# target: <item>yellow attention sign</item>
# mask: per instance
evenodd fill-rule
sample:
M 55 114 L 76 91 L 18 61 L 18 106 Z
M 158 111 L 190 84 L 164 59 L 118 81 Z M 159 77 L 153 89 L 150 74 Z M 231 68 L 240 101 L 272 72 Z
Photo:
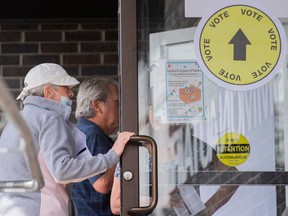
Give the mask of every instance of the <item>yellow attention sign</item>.
M 235 5 L 230 5 L 220 9 L 211 16 L 201 20 L 196 32 L 195 39 L 196 55 L 200 64 L 201 69 L 213 80 L 218 84 L 236 90 L 249 90 L 260 86 L 271 80 L 281 65 L 284 58 L 283 53 L 286 48 L 283 46 L 286 41 L 285 33 L 281 24 L 278 20 L 274 20 L 263 11 L 253 6 L 237 4 Z
M 217 143 L 216 150 L 218 159 L 224 164 L 228 166 L 237 166 L 245 162 L 248 158 L 250 154 L 250 145 L 247 139 L 242 135 L 238 133 L 230 132 L 229 132 L 220 137 Z

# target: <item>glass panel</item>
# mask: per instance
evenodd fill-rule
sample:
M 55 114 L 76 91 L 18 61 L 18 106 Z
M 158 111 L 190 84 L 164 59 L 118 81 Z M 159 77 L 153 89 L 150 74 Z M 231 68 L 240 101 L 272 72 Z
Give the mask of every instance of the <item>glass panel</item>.
M 151 166 L 150 155 L 148 151 L 148 148 L 145 147 L 146 143 L 143 142 L 142 145 L 144 146 L 140 146 L 139 149 L 139 170 L 141 170 L 139 178 L 139 186 L 140 184 L 139 193 L 140 198 L 139 201 L 139 207 L 145 207 L 150 205 L 150 199 L 149 199 L 151 195 L 150 193 L 151 179 Z
M 183 216 L 187 215 L 248 216 L 262 215 L 272 216 L 281 215 L 285 209 L 287 196 L 286 187 L 288 183 L 287 164 L 287 116 L 284 111 L 287 106 L 287 88 L 286 79 L 287 67 L 285 62 L 272 81 L 257 89 L 246 91 L 232 91 L 218 86 L 206 77 L 199 67 L 194 53 L 194 34 L 200 18 L 184 18 L 184 1 L 168 0 L 164 1 L 150 0 L 144 0 L 137 3 L 138 29 L 138 59 L 139 133 L 153 137 L 158 145 L 158 167 L 159 195 L 158 204 L 152 215 L 163 216 L 174 215 Z M 287 26 L 288 20 L 284 18 L 280 20 L 287 34 Z

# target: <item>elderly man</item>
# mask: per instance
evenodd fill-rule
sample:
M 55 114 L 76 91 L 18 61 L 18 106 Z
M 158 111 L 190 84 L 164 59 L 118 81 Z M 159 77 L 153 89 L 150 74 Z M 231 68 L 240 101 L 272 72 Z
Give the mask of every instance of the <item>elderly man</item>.
M 59 65 L 51 63 L 45 63 L 36 66 L 29 71 L 25 77 L 23 90 L 17 99 L 23 100 L 24 107 L 21 113 L 32 133 L 36 150 L 38 154 L 38 159 L 44 179 L 45 185 L 39 192 L 27 193 L 0 193 L 0 215 L 11 216 L 20 216 L 59 215 L 63 216 L 70 215 L 68 206 L 69 198 L 65 185 L 72 182 L 78 182 L 96 175 L 109 169 L 117 163 L 124 149 L 125 145 L 133 133 L 129 132 L 124 132 L 119 135 L 111 150 L 105 154 L 94 156 L 92 157 L 86 147 L 86 136 L 81 132 L 68 120 L 71 112 L 71 100 L 75 93 L 70 89 L 80 83 L 76 79 L 68 75 L 66 71 Z M 0 181 L 32 179 L 24 157 L 18 154 L 0 155 Z M 19 146 L 19 134 L 13 124 L 9 123 L 4 129 L 0 141 L 0 146 L 12 148 Z
M 118 87 L 116 82 L 112 79 L 97 76 L 83 81 L 80 86 L 77 97 L 76 117 L 78 120 L 77 126 L 79 130 L 86 134 L 86 143 L 92 155 L 105 154 L 113 147 L 113 141 L 109 136 L 115 132 L 118 128 L 119 112 Z M 115 165 L 104 173 L 99 174 L 89 179 L 82 182 L 73 184 L 72 194 L 72 198 L 77 208 L 78 216 L 96 215 L 103 216 L 109 216 L 113 215 L 110 209 L 110 195 L 113 182 L 113 174 L 115 169 Z

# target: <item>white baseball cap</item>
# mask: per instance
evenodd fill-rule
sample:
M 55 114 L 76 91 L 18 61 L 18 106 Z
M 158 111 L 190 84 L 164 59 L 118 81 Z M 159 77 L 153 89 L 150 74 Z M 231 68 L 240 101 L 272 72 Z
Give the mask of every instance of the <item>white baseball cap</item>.
M 28 94 L 29 96 L 29 90 L 40 86 L 46 84 L 51 84 L 59 86 L 68 86 L 72 88 L 73 87 L 79 84 L 78 80 L 70 76 L 64 69 L 64 68 L 57 64 L 53 63 L 44 63 L 36 66 L 31 69 L 27 74 L 24 80 L 24 86 L 25 86 L 22 91 L 17 98 L 17 100 L 21 99 L 22 101 Z

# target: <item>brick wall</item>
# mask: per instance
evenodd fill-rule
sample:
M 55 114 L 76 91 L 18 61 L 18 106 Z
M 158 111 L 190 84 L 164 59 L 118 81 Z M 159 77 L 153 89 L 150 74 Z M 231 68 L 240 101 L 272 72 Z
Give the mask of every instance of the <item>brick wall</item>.
M 118 75 L 118 28 L 117 19 L 86 19 L 84 20 L 5 20 L 0 21 L 0 74 L 15 98 L 19 94 L 23 87 L 23 81 L 26 74 L 32 67 L 40 63 L 49 62 L 57 63 L 61 65 L 72 75 L 81 81 L 86 78 L 96 75 L 110 76 L 117 79 Z M 5 121 L 5 117 L 2 112 L 1 118 L 2 126 Z M 21 109 L 21 102 L 19 106 Z

